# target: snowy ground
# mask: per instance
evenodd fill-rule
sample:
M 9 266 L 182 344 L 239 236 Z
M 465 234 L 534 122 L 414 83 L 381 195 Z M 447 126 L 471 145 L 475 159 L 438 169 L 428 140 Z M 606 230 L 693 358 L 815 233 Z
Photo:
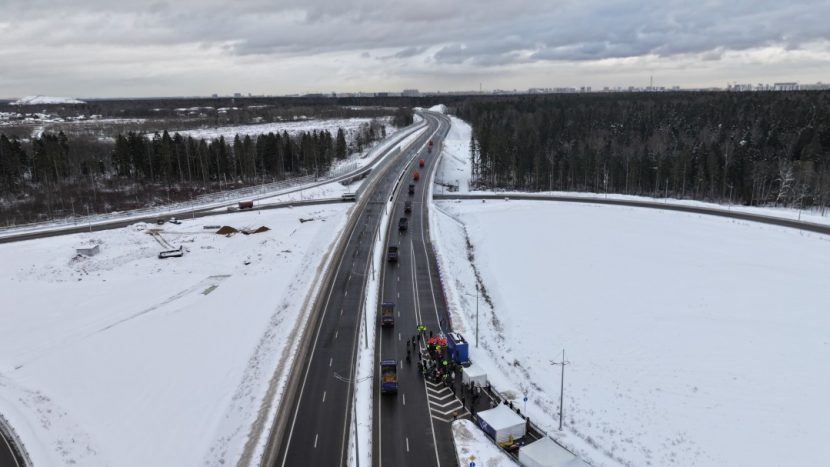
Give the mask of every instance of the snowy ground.
M 457 420 L 452 423 L 452 429 L 457 458 L 460 466 L 467 466 L 474 462 L 477 467 L 510 467 L 518 465 L 503 451 L 480 429 L 473 422 L 466 420 Z
M 480 301 L 481 345 L 470 357 L 486 368 L 495 388 L 518 401 L 528 393 L 527 414 L 555 437 L 596 466 L 733 465 L 821 465 L 830 453 L 825 440 L 830 434 L 830 405 L 823 403 L 830 390 L 830 315 L 826 314 L 830 271 L 830 238 L 779 227 L 707 216 L 638 208 L 525 201 L 435 201 L 430 222 L 456 330 L 474 340 L 476 270 L 488 297 Z M 563 347 L 568 361 L 565 379 L 565 431 L 557 433 L 560 372 L 550 361 L 560 361 Z
M 287 132 L 290 136 L 301 132 L 320 131 L 329 131 L 334 137 L 339 128 L 343 128 L 347 138 L 358 130 L 361 125 L 369 123 L 372 119 L 366 118 L 351 118 L 349 119 L 327 119 L 323 120 L 315 119 L 287 122 L 279 122 L 259 124 L 227 126 L 223 127 L 178 131 L 181 135 L 201 139 L 217 139 L 221 136 L 227 141 L 232 141 L 237 134 L 241 136 L 249 135 L 253 137 L 263 134 Z M 391 133 L 391 128 L 387 126 L 387 132 Z M 382 122 L 388 123 L 388 120 L 381 119 Z
M 0 245 L 0 376 L 0 409 L 20 436 L 35 465 L 226 465 L 236 463 L 242 454 L 255 452 L 260 439 L 248 440 L 253 425 L 272 411 L 262 400 L 280 397 L 299 329 L 323 260 L 346 219 L 347 205 L 330 205 L 223 215 L 163 226 L 162 239 L 188 250 L 183 258 L 160 260 L 155 257 L 162 248 L 148 231 L 159 226 L 139 224 L 123 229 Z M 219 236 L 202 226 L 227 224 L 238 228 L 266 226 L 272 230 L 252 235 Z M 75 258 L 73 246 L 89 242 L 101 244 L 101 254 L 91 258 Z
M 451 129 L 444 143 L 443 154 L 441 160 L 439 173 L 436 178 L 436 182 L 439 186 L 434 189 L 436 193 L 451 193 L 450 187 L 458 193 L 492 193 L 471 190 L 470 186 L 471 174 L 471 164 L 469 147 L 472 130 L 469 124 L 462 120 L 451 116 Z M 661 202 L 717 209 L 732 210 L 754 214 L 791 219 L 820 224 L 830 224 L 830 209 L 823 213 L 817 210 L 803 210 L 779 207 L 751 207 L 689 200 L 656 198 L 630 195 L 595 193 L 551 191 L 532 194 L 541 196 L 550 195 L 580 197 L 588 197 L 642 201 Z M 499 192 L 508 196 L 512 194 L 529 194 L 524 192 Z

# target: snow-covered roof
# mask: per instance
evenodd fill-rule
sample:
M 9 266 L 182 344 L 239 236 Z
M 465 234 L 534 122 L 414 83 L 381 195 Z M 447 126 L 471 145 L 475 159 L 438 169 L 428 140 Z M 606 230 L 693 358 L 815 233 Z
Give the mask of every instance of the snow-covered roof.
M 474 363 L 473 362 L 470 366 L 464 367 L 463 372 L 467 374 L 471 378 L 475 378 L 483 376 L 486 377 L 486 371 L 482 368 Z
M 495 407 L 495 408 L 477 413 L 479 417 L 494 429 L 498 431 L 503 429 L 525 424 L 525 420 L 506 405 L 500 404 Z
M 519 460 L 522 465 L 531 465 L 549 467 L 587 467 L 586 463 L 547 437 L 545 437 L 521 447 L 519 451 Z

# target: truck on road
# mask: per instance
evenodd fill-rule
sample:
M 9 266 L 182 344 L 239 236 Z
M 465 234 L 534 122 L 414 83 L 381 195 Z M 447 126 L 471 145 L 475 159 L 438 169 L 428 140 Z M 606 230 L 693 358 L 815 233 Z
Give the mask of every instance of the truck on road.
M 393 327 L 395 322 L 394 317 L 394 310 L 395 304 L 392 302 L 383 302 L 381 305 L 381 325 L 384 327 Z
M 405 214 L 407 214 L 411 213 L 412 209 L 412 204 L 411 200 L 406 200 L 404 206 L 404 210 Z
M 420 172 L 416 170 L 413 174 L 413 180 L 417 182 L 419 180 L 420 176 Z
M 419 162 L 419 167 L 423 168 L 425 165 L 425 161 L 424 159 L 420 159 Z
M 385 394 L 389 393 L 396 394 L 398 389 L 397 372 L 397 361 L 392 359 L 386 359 L 381 361 L 380 365 L 381 369 L 381 392 Z
M 400 232 L 402 232 L 407 231 L 408 227 L 408 218 L 404 217 L 401 217 L 399 221 L 398 228 Z
M 388 262 L 394 262 L 394 263 L 398 262 L 399 254 L 399 250 L 398 246 L 390 245 L 387 250 L 387 258 Z
M 414 195 L 415 191 L 415 185 L 411 183 L 408 187 L 408 194 L 410 195 Z
M 240 210 L 245 209 L 252 209 L 254 206 L 254 201 L 239 201 L 238 203 L 238 207 Z

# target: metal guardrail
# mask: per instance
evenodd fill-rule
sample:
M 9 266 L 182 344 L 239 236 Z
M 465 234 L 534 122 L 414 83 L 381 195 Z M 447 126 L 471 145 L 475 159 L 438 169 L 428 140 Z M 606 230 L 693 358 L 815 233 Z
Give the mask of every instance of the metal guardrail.
M 470 193 L 472 194 L 434 194 L 432 199 L 439 200 L 523 200 L 550 201 L 635 207 L 675 211 L 708 215 L 756 222 L 808 231 L 821 234 L 830 235 L 830 224 L 826 225 L 746 212 L 689 205 L 632 200 L 550 195 L 517 194 L 513 193 L 492 194 Z

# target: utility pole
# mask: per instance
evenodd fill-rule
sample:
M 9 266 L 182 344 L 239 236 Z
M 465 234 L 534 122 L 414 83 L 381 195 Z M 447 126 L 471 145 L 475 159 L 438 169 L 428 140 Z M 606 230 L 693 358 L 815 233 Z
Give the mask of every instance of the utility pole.
M 479 336 L 479 285 L 477 281 L 476 286 L 476 348 L 478 348 Z
M 563 409 L 564 379 L 564 371 L 565 365 L 571 363 L 565 360 L 565 351 L 563 347 L 562 354 L 562 361 L 557 363 L 552 361 L 551 364 L 554 365 L 561 365 L 561 374 L 560 397 L 559 424 L 559 429 L 561 432 L 563 425 Z

